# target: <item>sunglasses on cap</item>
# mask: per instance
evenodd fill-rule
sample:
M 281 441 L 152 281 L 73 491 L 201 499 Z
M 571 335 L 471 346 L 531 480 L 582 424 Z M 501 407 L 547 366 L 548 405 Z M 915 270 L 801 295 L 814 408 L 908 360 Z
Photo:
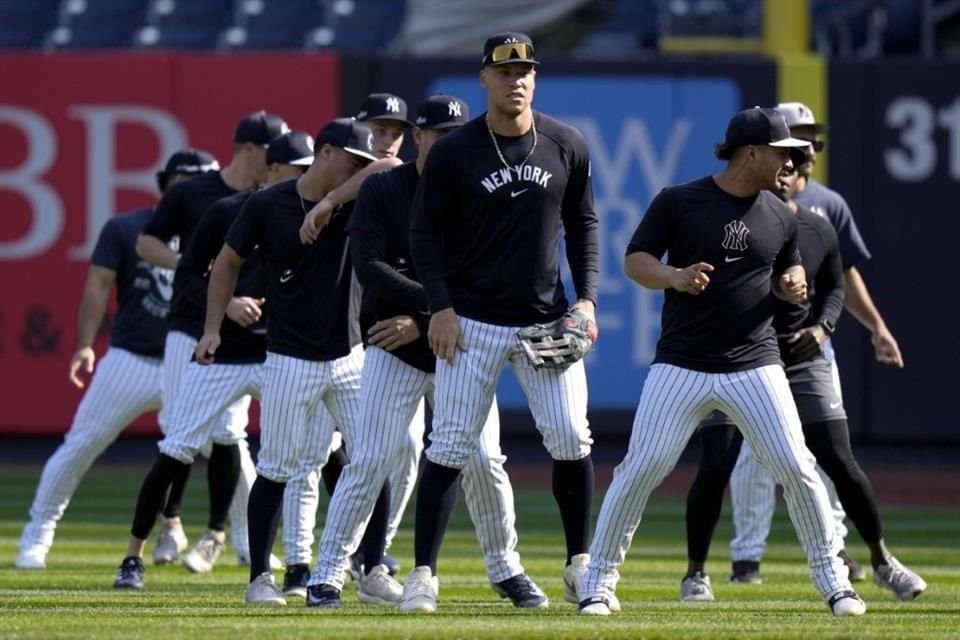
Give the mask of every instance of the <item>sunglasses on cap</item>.
M 534 49 L 532 45 L 525 43 L 508 43 L 499 45 L 492 50 L 488 56 L 487 64 L 493 64 L 507 62 L 535 62 L 534 57 Z

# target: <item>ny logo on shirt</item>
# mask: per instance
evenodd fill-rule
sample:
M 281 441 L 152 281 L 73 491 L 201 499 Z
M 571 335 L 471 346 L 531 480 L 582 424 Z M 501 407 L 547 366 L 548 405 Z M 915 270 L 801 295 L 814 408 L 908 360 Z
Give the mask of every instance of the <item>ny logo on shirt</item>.
M 725 236 L 721 246 L 728 251 L 744 251 L 748 247 L 746 238 L 750 231 L 744 223 L 740 220 L 735 220 L 724 226 Z
M 387 111 L 394 113 L 398 113 L 400 110 L 399 99 L 395 97 L 391 97 L 386 99 L 386 107 Z

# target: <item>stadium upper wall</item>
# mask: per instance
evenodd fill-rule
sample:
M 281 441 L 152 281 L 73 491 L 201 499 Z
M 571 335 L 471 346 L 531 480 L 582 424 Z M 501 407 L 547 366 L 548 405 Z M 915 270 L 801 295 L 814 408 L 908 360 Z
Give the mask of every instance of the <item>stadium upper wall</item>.
M 908 368 L 896 371 L 874 364 L 868 335 L 845 315 L 836 338 L 855 436 L 891 441 L 960 441 L 946 403 L 958 390 L 957 304 L 939 292 L 960 224 L 950 210 L 960 179 L 960 95 L 941 79 L 960 76 L 960 65 L 901 62 L 826 65 L 823 87 L 810 86 L 811 95 L 778 95 L 784 85 L 777 61 L 763 58 L 688 58 L 625 63 L 553 62 L 539 71 L 535 107 L 577 125 L 590 143 L 596 204 L 602 220 L 601 339 L 587 363 L 592 412 L 615 416 L 614 428 L 627 429 L 658 337 L 661 296 L 629 283 L 622 274 L 623 248 L 652 196 L 665 186 L 715 172 L 721 167 L 711 154 L 731 114 L 742 108 L 794 98 L 828 105 L 830 182 L 847 196 L 875 258 L 863 269 L 875 298 L 904 351 Z M 100 227 L 110 215 L 151 203 L 154 171 L 169 152 L 188 143 L 214 152 L 223 163 L 229 157 L 233 124 L 245 113 L 263 107 L 282 114 L 293 127 L 315 131 L 330 117 L 353 114 L 362 97 L 372 91 L 392 91 L 414 105 L 428 93 L 447 92 L 466 98 L 475 116 L 484 110 L 476 62 L 338 58 L 334 55 L 0 55 L 0 138 L 5 155 L 0 164 L 0 274 L 9 292 L 0 303 L 0 373 L 4 397 L 0 433 L 63 433 L 81 395 L 66 382 L 66 366 L 75 345 L 75 317 L 90 249 Z M 500 389 L 501 406 L 510 411 L 526 406 L 509 375 Z M 148 430 L 154 421 L 150 416 L 139 425 Z

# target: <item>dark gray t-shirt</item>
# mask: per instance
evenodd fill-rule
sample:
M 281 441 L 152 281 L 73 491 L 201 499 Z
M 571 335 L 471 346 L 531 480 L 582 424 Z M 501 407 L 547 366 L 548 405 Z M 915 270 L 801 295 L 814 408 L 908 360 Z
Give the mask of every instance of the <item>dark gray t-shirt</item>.
M 870 259 L 871 255 L 860 233 L 848 204 L 840 194 L 824 186 L 811 178 L 804 189 L 796 195 L 794 199 L 797 203 L 826 218 L 834 228 L 838 237 L 840 253 L 844 269 L 855 267 Z

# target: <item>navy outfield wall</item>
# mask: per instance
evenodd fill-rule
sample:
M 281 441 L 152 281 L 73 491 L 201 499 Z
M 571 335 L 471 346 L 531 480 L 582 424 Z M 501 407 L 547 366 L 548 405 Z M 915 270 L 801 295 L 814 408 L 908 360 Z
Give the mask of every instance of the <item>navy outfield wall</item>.
M 960 305 L 953 286 L 960 237 L 960 63 L 890 60 L 873 63 L 831 64 L 829 77 L 830 125 L 830 183 L 847 198 L 874 258 L 861 268 L 875 300 L 902 349 L 906 366 L 902 371 L 875 363 L 868 334 L 847 314 L 837 335 L 847 404 L 852 420 L 860 426 L 862 440 L 960 444 L 960 422 L 956 419 L 960 388 Z

